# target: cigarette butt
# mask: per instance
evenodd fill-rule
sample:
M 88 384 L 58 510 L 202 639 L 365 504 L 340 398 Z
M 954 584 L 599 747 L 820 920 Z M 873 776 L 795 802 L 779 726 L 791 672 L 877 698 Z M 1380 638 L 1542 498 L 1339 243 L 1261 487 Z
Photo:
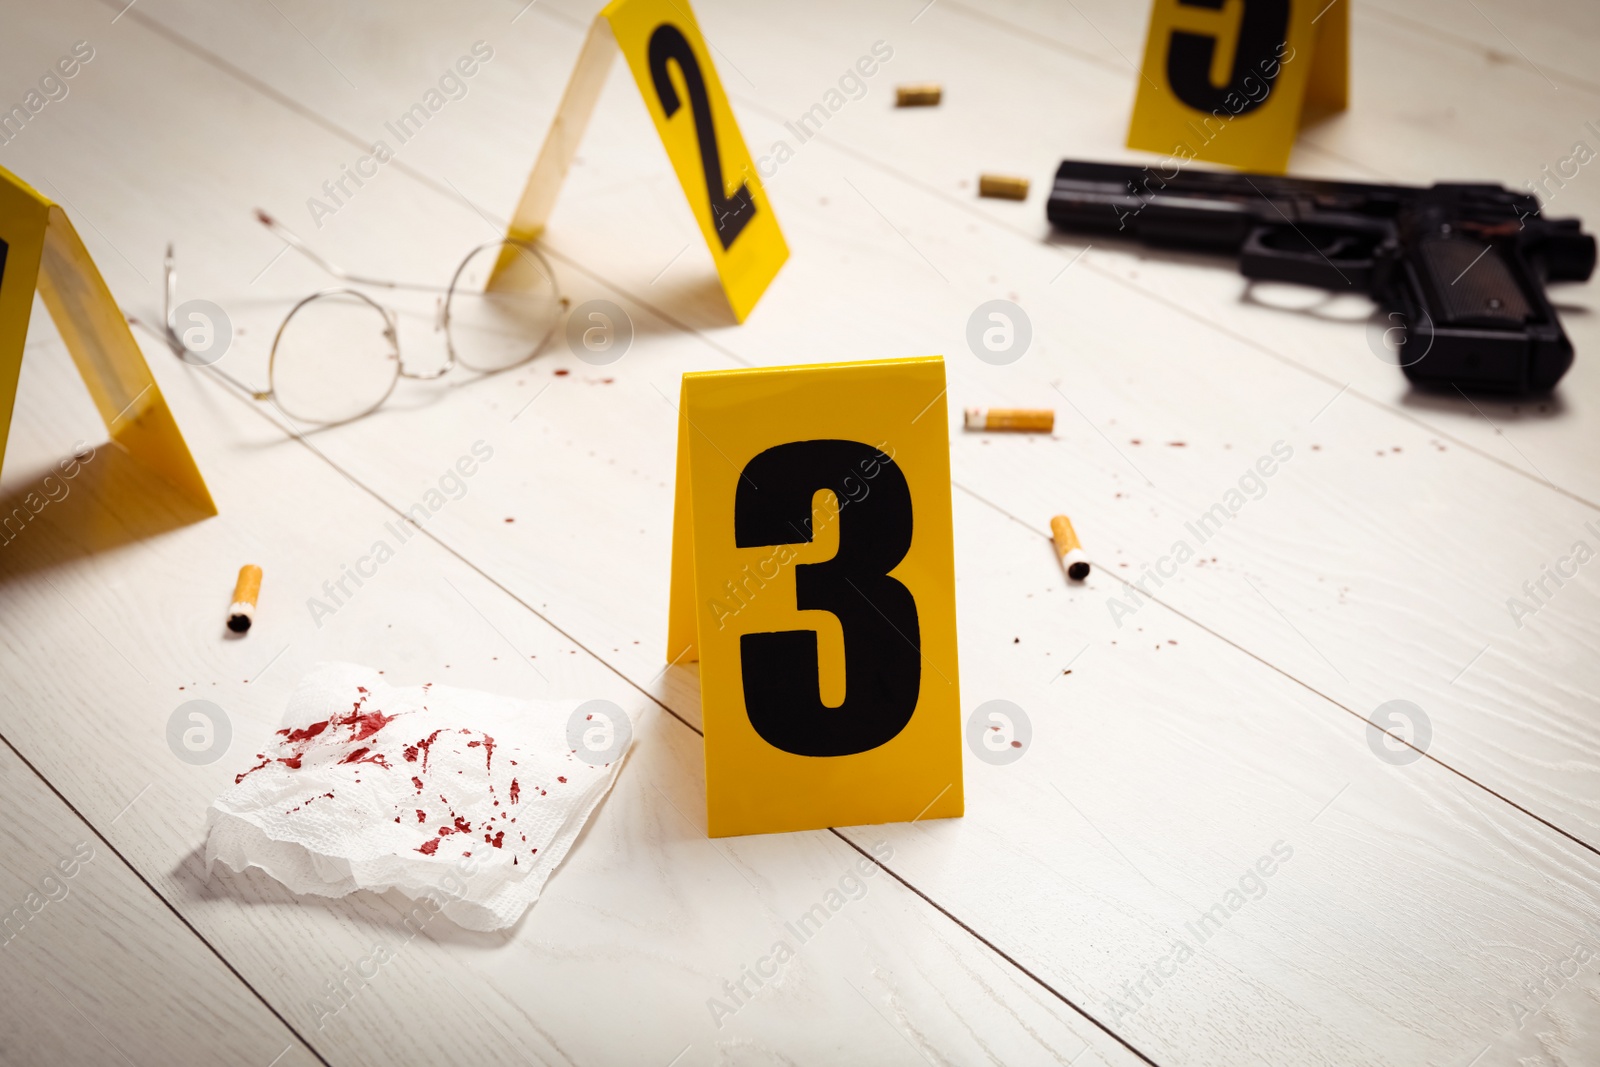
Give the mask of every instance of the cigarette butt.
M 229 611 L 228 628 L 235 633 L 243 633 L 249 630 L 252 624 L 263 573 L 259 566 L 249 564 L 242 567 L 239 572 Z
M 896 86 L 896 107 L 936 106 L 941 102 L 942 88 L 938 82 L 924 82 Z
M 1068 516 L 1058 515 L 1052 518 L 1050 523 L 1055 547 L 1069 578 L 1080 582 L 1090 574 L 1090 565 Z
M 979 184 L 979 197 L 1025 200 L 1029 190 L 1029 180 L 1024 177 L 990 174 L 981 174 Z
M 1054 409 L 1001 409 L 965 408 L 964 413 L 964 426 L 969 430 L 1049 433 L 1053 431 Z

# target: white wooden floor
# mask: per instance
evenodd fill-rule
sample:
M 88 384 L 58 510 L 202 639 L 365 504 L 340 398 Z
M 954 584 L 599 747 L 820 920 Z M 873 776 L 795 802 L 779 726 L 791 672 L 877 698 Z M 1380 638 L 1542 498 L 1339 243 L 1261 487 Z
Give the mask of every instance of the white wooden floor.
M 306 438 L 140 336 L 222 512 L 198 523 L 108 446 L 0 555 L 0 911 L 40 894 L 49 901 L 0 950 L 0 1060 L 7 1064 L 742 1064 L 1577 1065 L 1600 1059 L 1600 564 L 1585 567 L 1519 627 L 1505 606 L 1600 521 L 1600 285 L 1556 290 L 1578 360 L 1551 400 L 1516 404 L 1422 396 L 1367 349 L 1364 303 L 1244 283 L 1231 263 L 1083 243 L 1048 231 L 1042 199 L 1059 158 L 1136 159 L 1122 145 L 1147 5 L 1113 0 L 786 4 L 699 0 L 697 12 L 754 154 L 783 137 L 798 149 L 768 186 L 794 255 L 747 324 L 736 327 L 632 82 L 615 70 L 546 239 L 569 296 L 621 304 L 638 334 L 622 361 L 596 369 L 558 347 L 517 374 L 406 384 L 378 416 Z M 442 283 L 466 248 L 495 236 L 518 195 L 595 6 L 593 0 L 398 2 L 5 0 L 0 100 L 7 108 L 80 39 L 95 56 L 0 158 L 68 209 L 127 314 L 158 317 L 161 251 L 176 242 L 183 293 L 222 304 L 240 333 L 223 367 L 259 382 L 277 318 L 324 279 L 251 219 L 259 205 L 353 268 Z M 963 708 L 1003 697 L 1030 715 L 1034 746 L 1008 767 L 967 760 L 964 819 L 715 841 L 705 838 L 697 670 L 663 665 L 677 381 L 685 370 L 944 352 L 952 405 L 1056 406 L 1055 437 L 952 437 Z M 509 693 L 608 697 L 635 717 L 636 749 L 617 786 L 528 917 L 505 935 L 472 935 L 438 921 L 408 940 L 399 898 L 298 899 L 264 876 L 203 876 L 204 808 L 268 737 L 299 674 L 324 658 Z M 1490 179 L 1518 187 L 1600 137 L 1600 9 L 1572 0 L 1368 0 L 1353 9 L 1352 110 L 1304 134 L 1293 171 L 1364 180 Z M 105 436 L 43 306 L 37 307 L 0 492 L 4 512 L 79 441 Z M 305 605 L 480 438 L 495 457 L 356 597 L 317 627 Z M 480 39 L 494 51 L 468 88 L 318 230 L 304 206 Z M 1106 605 L 1279 440 L 1293 450 L 1260 497 L 1119 629 Z M 865 853 L 882 859 L 866 890 L 719 1028 L 708 1007 Z M 1034 347 L 1015 365 L 990 367 L 965 349 L 968 313 L 995 296 L 1018 300 L 1033 319 Z M 225 709 L 233 748 L 211 765 L 181 763 L 166 746 L 168 716 L 196 697 Z M 879 40 L 894 50 L 868 90 L 802 146 L 784 129 Z M 1394 698 L 1421 706 L 1432 732 L 1424 759 L 1380 759 L 1365 718 Z M 266 569 L 258 623 L 245 640 L 223 640 L 221 610 L 244 561 Z M 1070 512 L 1097 567 L 1085 587 L 1068 588 L 1047 542 L 1050 515 Z M 1549 208 L 1600 229 L 1600 171 L 1589 167 L 1559 189 Z M 1027 203 L 974 199 L 982 170 L 1031 175 Z M 894 82 L 942 80 L 940 109 L 894 111 Z M 1233 893 L 1245 901 L 1198 950 L 1188 925 Z

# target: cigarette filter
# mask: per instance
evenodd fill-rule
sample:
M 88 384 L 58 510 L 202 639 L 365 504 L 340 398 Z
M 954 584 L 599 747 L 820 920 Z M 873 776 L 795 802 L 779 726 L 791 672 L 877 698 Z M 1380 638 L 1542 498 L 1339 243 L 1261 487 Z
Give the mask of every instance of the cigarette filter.
M 1064 515 L 1057 515 L 1052 518 L 1050 523 L 1055 547 L 1069 578 L 1080 582 L 1087 577 L 1091 568 L 1086 554 L 1083 550 L 1069 518 Z
M 980 174 L 979 191 L 980 197 L 1025 200 L 1029 190 L 1029 180 L 1024 177 L 990 174 Z
M 965 408 L 964 413 L 964 425 L 967 430 L 1051 433 L 1053 429 L 1054 415 L 1053 409 L 1001 409 Z
M 235 633 L 243 633 L 249 630 L 252 624 L 263 573 L 261 567 L 254 565 L 245 565 L 240 569 L 229 612 L 228 628 Z
M 941 102 L 942 88 L 938 82 L 924 82 L 896 86 L 896 107 L 936 106 Z

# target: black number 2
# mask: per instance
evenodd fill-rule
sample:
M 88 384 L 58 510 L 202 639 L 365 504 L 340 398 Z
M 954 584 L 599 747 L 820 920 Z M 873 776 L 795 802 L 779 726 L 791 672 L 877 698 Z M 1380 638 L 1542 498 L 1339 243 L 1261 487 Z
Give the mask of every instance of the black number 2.
M 667 119 L 672 118 L 680 108 L 679 96 L 668 75 L 668 62 L 675 62 L 680 69 L 689 97 L 710 204 L 711 218 L 722 247 L 727 251 L 757 211 L 747 183 L 742 183 L 731 197 L 726 195 L 709 99 L 697 58 L 681 31 L 670 23 L 663 23 L 652 32 L 648 48 L 648 59 L 654 87 Z
M 783 751 L 806 756 L 841 756 L 867 751 L 891 741 L 909 722 L 917 704 L 921 677 L 920 635 L 916 603 L 909 589 L 888 574 L 905 556 L 913 541 L 912 499 L 904 474 L 891 458 L 867 444 L 843 440 L 812 440 L 782 444 L 758 454 L 744 467 L 735 496 L 735 542 L 741 548 L 811 543 L 811 502 L 817 489 L 832 488 L 840 504 L 838 552 L 829 560 L 795 567 L 796 609 L 827 610 L 841 621 L 845 656 L 846 692 L 842 706 L 830 709 L 821 703 L 816 630 L 797 630 L 741 635 L 742 680 L 747 714 L 760 737 Z M 859 498 L 845 491 L 852 480 L 868 489 Z

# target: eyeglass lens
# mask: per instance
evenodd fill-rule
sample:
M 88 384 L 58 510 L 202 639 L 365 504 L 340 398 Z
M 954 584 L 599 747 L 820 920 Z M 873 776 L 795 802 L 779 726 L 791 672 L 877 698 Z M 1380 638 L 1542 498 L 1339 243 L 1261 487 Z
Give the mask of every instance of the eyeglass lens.
M 372 411 L 388 397 L 399 376 L 398 348 L 385 315 L 375 304 L 352 292 L 334 292 L 313 297 L 296 308 L 282 326 L 272 354 L 271 385 L 276 401 L 287 414 L 306 422 L 322 424 L 340 423 Z
M 444 313 L 448 340 L 457 361 L 472 369 L 489 374 L 530 360 L 548 339 L 559 319 L 562 308 L 550 265 L 527 246 L 516 242 L 498 242 L 479 247 L 464 260 L 452 282 Z M 493 275 L 493 289 L 485 288 Z

